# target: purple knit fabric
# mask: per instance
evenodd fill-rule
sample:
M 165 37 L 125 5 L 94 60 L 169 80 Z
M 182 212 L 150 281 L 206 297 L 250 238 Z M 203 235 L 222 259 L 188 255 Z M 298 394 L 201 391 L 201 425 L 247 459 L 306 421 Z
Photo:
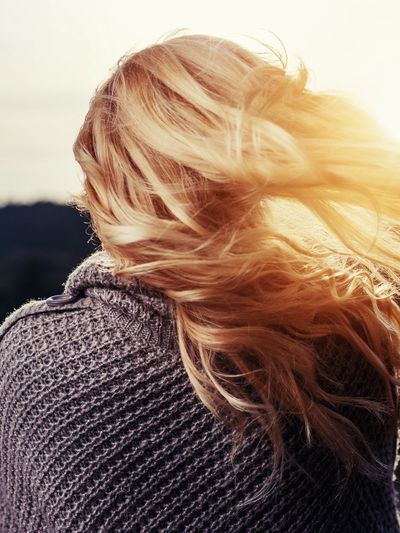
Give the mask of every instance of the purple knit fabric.
M 271 444 L 250 430 L 240 453 L 231 460 L 232 435 L 230 430 L 214 418 L 197 397 L 185 371 L 178 349 L 173 301 L 160 292 L 138 280 L 128 284 L 105 271 L 102 265 L 108 261 L 104 252 L 96 252 L 70 273 L 64 292 L 75 297 L 62 305 L 50 306 L 43 300 L 30 301 L 11 314 L 0 328 L 0 533 L 89 532 L 181 532 L 389 533 L 400 532 L 393 481 L 397 439 L 386 420 L 382 422 L 361 408 L 341 409 L 362 431 L 379 459 L 394 467 L 384 480 L 374 482 L 355 471 L 342 494 L 337 498 L 338 463 L 325 447 L 316 443 L 311 449 L 306 446 L 301 425 L 295 421 L 287 426 L 285 441 L 289 454 L 282 480 L 266 498 L 242 505 L 259 491 L 271 471 Z M 325 354 L 334 376 L 344 382 L 344 392 L 374 399 L 383 396 L 382 384 L 368 364 L 357 357 L 346 344 L 338 343 Z

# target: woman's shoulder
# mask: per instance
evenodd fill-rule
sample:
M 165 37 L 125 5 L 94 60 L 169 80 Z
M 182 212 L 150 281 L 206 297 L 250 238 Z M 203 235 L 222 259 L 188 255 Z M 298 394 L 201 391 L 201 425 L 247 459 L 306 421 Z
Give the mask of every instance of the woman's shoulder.
M 9 314 L 0 326 L 0 353 L 4 351 L 5 346 L 17 348 L 21 343 L 27 346 L 41 338 L 40 346 L 50 349 L 57 348 L 80 335 L 85 338 L 90 330 L 92 334 L 99 333 L 103 338 L 107 331 L 123 329 L 136 333 L 139 338 L 143 332 L 148 339 L 152 337 L 150 329 L 159 330 L 161 326 L 171 326 L 173 315 L 173 308 L 171 300 L 155 289 L 136 279 L 129 283 L 113 275 L 110 269 L 112 262 L 105 252 L 101 251 L 90 255 L 74 268 L 65 281 L 63 292 L 43 299 L 30 300 Z M 164 333 L 158 340 L 163 344 L 166 336 Z
M 29 300 L 8 315 L 0 327 L 0 350 L 1 364 L 5 364 L 9 360 L 14 360 L 15 364 L 17 358 L 31 354 L 38 355 L 43 352 L 52 352 L 63 346 L 83 329 L 85 321 L 89 323 L 94 316 L 101 315 L 101 311 L 94 300 L 88 297 L 76 298 L 71 298 L 65 293 L 44 299 Z
M 91 276 L 96 275 L 91 264 L 86 263 L 73 272 L 63 293 L 40 300 L 30 300 L 11 313 L 0 326 L 0 404 L 5 423 L 4 428 L 12 428 L 17 420 L 25 419 L 25 415 L 38 417 L 30 435 L 38 439 L 44 437 L 48 423 L 52 423 L 56 412 L 74 422 L 85 404 L 107 412 L 107 399 L 118 393 L 131 402 L 133 410 L 140 409 L 140 398 L 145 390 L 153 391 L 156 376 L 167 384 L 176 378 L 178 352 L 166 349 L 172 337 L 171 322 L 144 303 L 132 289 L 128 295 L 117 283 L 99 282 L 89 283 Z M 0 431 L 0 443 L 7 437 L 4 432 Z M 163 335 L 163 342 L 157 338 L 158 334 Z M 27 444 L 21 434 L 18 439 Z
M 0 327 L 0 369 L 3 384 L 17 382 L 22 385 L 26 378 L 32 380 L 48 373 L 53 376 L 58 372 L 77 376 L 81 373 L 97 372 L 99 367 L 93 361 L 100 365 L 108 360 L 117 365 L 128 354 L 139 357 L 146 355 L 149 361 L 151 353 L 157 354 L 173 346 L 159 343 L 152 336 L 153 328 L 150 323 L 142 322 L 103 304 L 95 298 L 83 297 L 75 301 L 66 303 L 57 307 L 50 307 L 47 300 L 32 300 L 26 303 L 10 314 Z M 172 333 L 168 330 L 170 338 Z
M 62 377 L 85 375 L 98 373 L 102 363 L 114 359 L 115 365 L 126 353 L 142 355 L 175 347 L 174 325 L 168 312 L 170 304 L 161 296 L 153 297 L 151 290 L 140 292 L 141 285 L 126 286 L 102 268 L 103 262 L 96 261 L 100 254 L 94 254 L 77 266 L 66 280 L 64 292 L 44 299 L 30 300 L 9 314 L 0 326 L 0 372 L 3 378 L 0 384 L 0 397 L 2 393 L 1 383 L 7 387 L 12 383 L 17 387 L 25 384 L 28 379 L 32 381 L 40 376 L 47 381 L 55 376 Z
M 112 348 L 113 343 L 111 339 L 116 339 L 118 333 L 106 313 L 93 298 L 83 297 L 68 301 L 65 293 L 65 300 L 59 299 L 59 305 L 55 306 L 56 298 L 50 298 L 43 300 L 30 300 L 11 313 L 0 326 L 0 403 L 7 407 L 8 413 L 22 410 L 24 405 L 34 404 L 41 398 L 47 397 L 46 390 L 51 391 L 69 384 L 76 387 L 83 378 L 95 380 L 96 368 L 90 364 L 90 360 L 97 353 L 104 357 L 106 350 Z

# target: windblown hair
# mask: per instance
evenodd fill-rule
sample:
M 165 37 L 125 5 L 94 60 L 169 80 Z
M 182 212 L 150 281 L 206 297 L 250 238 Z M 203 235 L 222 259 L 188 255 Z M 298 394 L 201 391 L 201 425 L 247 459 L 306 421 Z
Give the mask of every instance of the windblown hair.
M 366 459 L 356 446 L 354 436 L 366 441 L 356 425 L 334 408 L 341 405 L 359 406 L 378 416 L 389 413 L 396 429 L 399 416 L 398 402 L 400 309 L 396 299 L 400 286 L 400 147 L 368 112 L 342 93 L 310 90 L 306 87 L 310 75 L 302 60 L 293 75 L 280 55 L 276 63 L 229 40 L 196 33 L 170 37 L 120 59 L 110 77 L 97 88 L 74 145 L 74 154 L 85 175 L 84 191 L 74 199 L 79 209 L 89 212 L 95 232 L 114 261 L 113 274 L 130 279 L 136 276 L 171 298 L 174 304 L 180 354 L 191 383 L 200 400 L 215 416 L 234 429 L 239 444 L 251 422 L 256 422 L 273 444 L 273 481 L 285 458 L 284 423 L 286 414 L 302 421 L 308 447 L 314 435 L 342 461 L 348 477 L 354 467 L 376 479 L 388 465 Z M 332 382 L 321 348 L 323 339 L 342 339 L 372 367 L 384 385 L 387 401 L 335 394 L 322 384 L 322 378 Z M 348 357 L 349 350 L 337 350 L 336 359 Z

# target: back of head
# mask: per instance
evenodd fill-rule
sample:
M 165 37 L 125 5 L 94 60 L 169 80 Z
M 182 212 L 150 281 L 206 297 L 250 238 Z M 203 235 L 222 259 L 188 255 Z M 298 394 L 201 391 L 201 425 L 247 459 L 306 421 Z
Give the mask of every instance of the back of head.
M 400 147 L 382 131 L 376 121 L 350 99 L 333 92 L 317 92 L 307 89 L 308 71 L 302 62 L 296 74 L 289 75 L 283 62 L 279 66 L 227 39 L 203 35 L 184 35 L 168 39 L 121 58 L 109 79 L 97 89 L 73 148 L 85 175 L 84 192 L 76 198 L 78 206 L 88 211 L 104 248 L 115 260 L 114 273 L 126 277 L 137 276 L 166 293 L 175 303 L 181 358 L 198 398 L 217 416 L 229 422 L 240 437 L 244 434 L 248 417 L 260 425 L 274 443 L 276 469 L 283 459 L 282 418 L 286 412 L 303 420 L 309 446 L 314 432 L 344 463 L 348 473 L 355 466 L 372 477 L 378 472 L 355 448 L 352 432 L 358 433 L 354 425 L 335 412 L 334 406 L 348 403 L 366 408 L 379 415 L 389 409 L 385 404 L 366 399 L 336 395 L 323 388 L 319 379 L 324 373 L 322 358 L 316 347 L 318 340 L 332 335 L 343 338 L 369 362 L 384 381 L 395 425 L 399 414 L 391 385 L 398 386 L 400 310 L 393 297 L 400 287 L 400 235 L 398 222 L 400 209 Z

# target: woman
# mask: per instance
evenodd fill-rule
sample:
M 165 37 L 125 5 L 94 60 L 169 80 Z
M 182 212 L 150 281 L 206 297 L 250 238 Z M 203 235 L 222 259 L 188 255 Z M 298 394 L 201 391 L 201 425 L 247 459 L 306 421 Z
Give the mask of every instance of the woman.
M 399 532 L 393 477 L 397 442 L 400 309 L 396 300 L 400 285 L 400 149 L 368 114 L 347 98 L 331 92 L 314 92 L 306 88 L 308 71 L 302 62 L 295 76 L 288 74 L 284 60 L 279 65 L 228 40 L 205 35 L 179 35 L 122 58 L 107 81 L 97 88 L 73 149 L 85 176 L 84 189 L 75 204 L 89 213 L 103 247 L 71 272 L 63 294 L 26 304 L 8 317 L 1 328 L 0 451 L 1 531 L 24 532 L 177 531 L 204 532 Z

